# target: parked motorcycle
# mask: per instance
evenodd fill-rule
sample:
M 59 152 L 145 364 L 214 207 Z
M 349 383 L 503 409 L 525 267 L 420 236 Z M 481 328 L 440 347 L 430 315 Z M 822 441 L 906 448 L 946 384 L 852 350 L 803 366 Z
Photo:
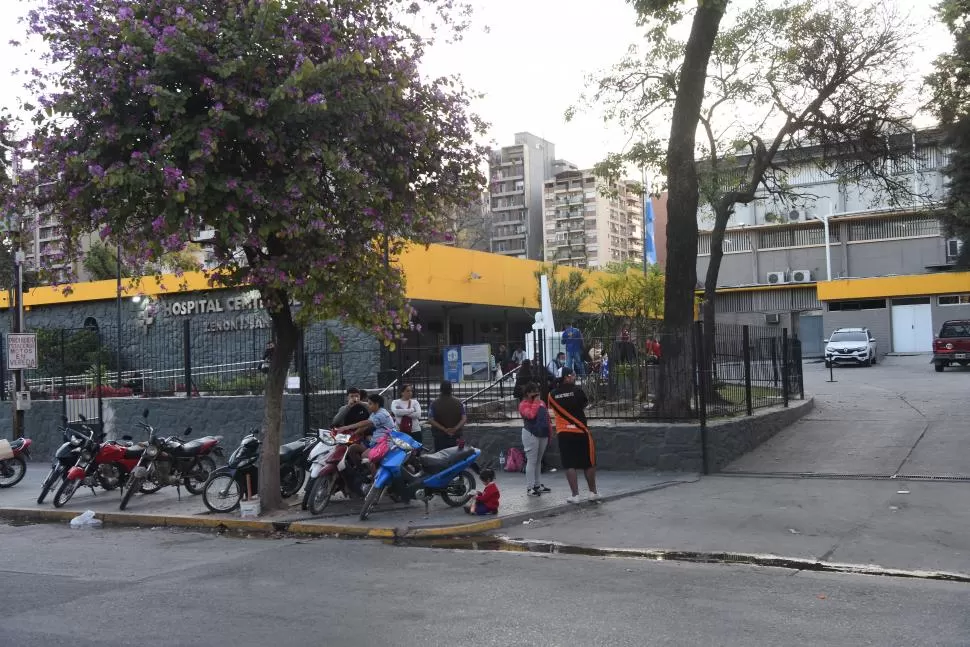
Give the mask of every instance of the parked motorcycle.
M 30 457 L 29 448 L 32 442 L 29 438 L 21 438 L 5 443 L 0 443 L 0 488 L 6 488 L 14 486 L 22 480 L 26 472 L 26 462 L 24 456 Z
M 241 440 L 239 447 L 231 454 L 226 465 L 212 472 L 203 489 L 203 502 L 210 511 L 218 513 L 228 513 L 238 508 L 244 493 L 258 491 L 258 466 L 261 443 L 259 439 L 259 430 L 254 430 Z M 332 441 L 328 432 L 321 430 L 319 436 L 308 436 L 280 447 L 280 478 L 281 494 L 283 498 L 288 498 L 298 493 L 305 480 L 308 457 L 318 447 Z
M 60 429 L 64 442 L 58 449 L 52 459 L 51 469 L 43 482 L 41 492 L 37 500 L 37 504 L 42 504 L 47 495 L 55 485 L 65 477 L 68 469 L 75 465 L 83 443 L 83 437 L 67 426 L 67 419 L 63 418 L 63 425 Z
M 208 478 L 217 468 L 211 455 L 222 456 L 223 452 L 219 445 L 223 436 L 206 436 L 197 440 L 187 442 L 175 435 L 164 438 L 156 436 L 154 428 L 146 423 L 138 422 L 139 426 L 148 431 L 148 438 L 145 448 L 130 476 L 126 480 L 122 488 L 121 511 L 126 508 L 135 491 L 141 490 L 143 483 L 152 483 L 160 487 L 168 485 L 178 487 L 184 485 L 191 494 L 200 494 Z M 191 434 L 192 428 L 188 427 L 182 435 L 186 437 Z M 143 417 L 147 418 L 149 410 L 144 410 Z
M 80 430 L 71 430 L 80 443 L 79 448 L 74 465 L 68 468 L 55 494 L 53 503 L 56 508 L 64 506 L 73 496 L 81 485 L 86 485 L 94 491 L 94 486 L 97 482 L 96 476 L 97 472 L 95 458 L 99 450 L 102 433 L 95 432 L 92 428 L 85 426 Z
M 436 453 L 415 456 L 423 446 L 409 435 L 394 431 L 387 436 L 390 446 L 387 453 L 381 461 L 372 485 L 365 498 L 360 514 L 362 522 L 367 519 L 372 509 L 388 489 L 403 501 L 416 498 L 426 503 L 437 493 L 448 506 L 458 507 L 465 505 L 474 495 L 476 481 L 470 470 L 474 469 L 481 451 L 470 446 L 449 448 Z M 416 471 L 414 466 L 414 457 L 421 468 Z
M 331 441 L 324 440 L 311 456 L 310 478 L 304 500 L 304 509 L 309 509 L 312 515 L 321 515 L 328 505 L 334 493 L 341 492 L 345 497 L 360 496 L 361 488 L 370 475 L 360 470 L 355 471 L 346 461 L 346 454 L 349 447 L 358 442 L 358 438 L 345 434 L 336 434 Z

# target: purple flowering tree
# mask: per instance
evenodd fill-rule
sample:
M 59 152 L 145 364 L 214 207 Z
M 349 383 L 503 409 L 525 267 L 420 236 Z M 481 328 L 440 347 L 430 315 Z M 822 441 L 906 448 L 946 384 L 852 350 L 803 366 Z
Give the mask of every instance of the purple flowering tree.
M 119 241 L 136 266 L 186 247 L 202 231 L 210 231 L 218 267 L 209 277 L 213 286 L 249 286 L 260 291 L 272 322 L 276 346 L 267 378 L 260 493 L 263 511 L 280 508 L 278 456 L 284 383 L 302 326 L 314 320 L 340 317 L 390 344 L 411 323 L 402 274 L 390 260 L 410 241 L 428 243 L 443 231 L 448 210 L 475 195 L 483 181 L 478 168 L 484 152 L 473 143 L 482 126 L 468 111 L 468 95 L 456 78 L 424 79 L 417 69 L 426 43 L 407 25 L 420 23 L 453 33 L 468 14 L 449 0 L 114 0 L 45 0 L 29 16 L 29 30 L 46 41 L 49 73 L 38 73 L 29 85 L 36 93 L 37 114 L 32 146 L 34 182 L 58 181 L 44 201 L 61 215 L 70 252 L 81 235 L 94 231 L 107 241 Z

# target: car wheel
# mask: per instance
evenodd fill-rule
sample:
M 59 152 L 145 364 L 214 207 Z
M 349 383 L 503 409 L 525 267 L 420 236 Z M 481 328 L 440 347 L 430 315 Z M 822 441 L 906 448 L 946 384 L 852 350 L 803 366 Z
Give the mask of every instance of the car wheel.
M 863 366 L 867 367 L 871 367 L 872 363 L 873 363 L 871 357 L 867 357 L 865 361 L 863 362 Z
M 873 365 L 877 364 L 877 356 L 874 352 L 871 358 L 871 362 Z
M 944 370 L 945 364 L 941 362 L 938 362 L 934 364 L 935 371 L 938 372 L 943 372 Z

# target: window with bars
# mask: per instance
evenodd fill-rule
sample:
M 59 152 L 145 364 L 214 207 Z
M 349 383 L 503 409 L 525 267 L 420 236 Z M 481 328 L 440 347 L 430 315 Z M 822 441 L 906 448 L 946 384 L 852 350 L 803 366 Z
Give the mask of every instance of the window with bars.
M 937 297 L 938 305 L 943 306 L 966 305 L 970 305 L 970 294 L 955 294 L 951 295 L 942 295 Z
M 766 230 L 758 232 L 758 243 L 759 249 L 772 249 L 793 247 L 818 246 L 825 245 L 824 228 L 820 222 L 817 227 L 803 228 L 788 228 L 773 230 Z M 837 227 L 831 227 L 830 232 L 830 243 L 839 243 Z
M 934 218 L 913 216 L 904 218 L 856 222 L 849 222 L 849 240 L 853 242 L 875 240 L 909 238 L 923 236 L 939 236 L 941 231 L 939 222 Z

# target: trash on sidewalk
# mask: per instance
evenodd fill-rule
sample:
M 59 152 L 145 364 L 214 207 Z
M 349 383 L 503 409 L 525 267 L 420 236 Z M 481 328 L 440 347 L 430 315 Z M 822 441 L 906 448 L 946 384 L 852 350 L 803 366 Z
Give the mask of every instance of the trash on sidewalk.
M 69 525 L 73 528 L 87 528 L 85 527 L 97 528 L 102 526 L 102 520 L 95 518 L 95 512 L 91 510 L 86 510 L 85 512 L 71 520 Z
M 523 521 L 523 525 L 529 525 L 535 522 L 535 519 L 531 518 L 530 519 Z
M 790 533 L 796 535 L 801 534 L 800 532 L 795 529 L 791 528 L 788 529 Z
M 898 489 L 897 494 L 909 494 L 910 492 L 910 490 L 899 490 Z

